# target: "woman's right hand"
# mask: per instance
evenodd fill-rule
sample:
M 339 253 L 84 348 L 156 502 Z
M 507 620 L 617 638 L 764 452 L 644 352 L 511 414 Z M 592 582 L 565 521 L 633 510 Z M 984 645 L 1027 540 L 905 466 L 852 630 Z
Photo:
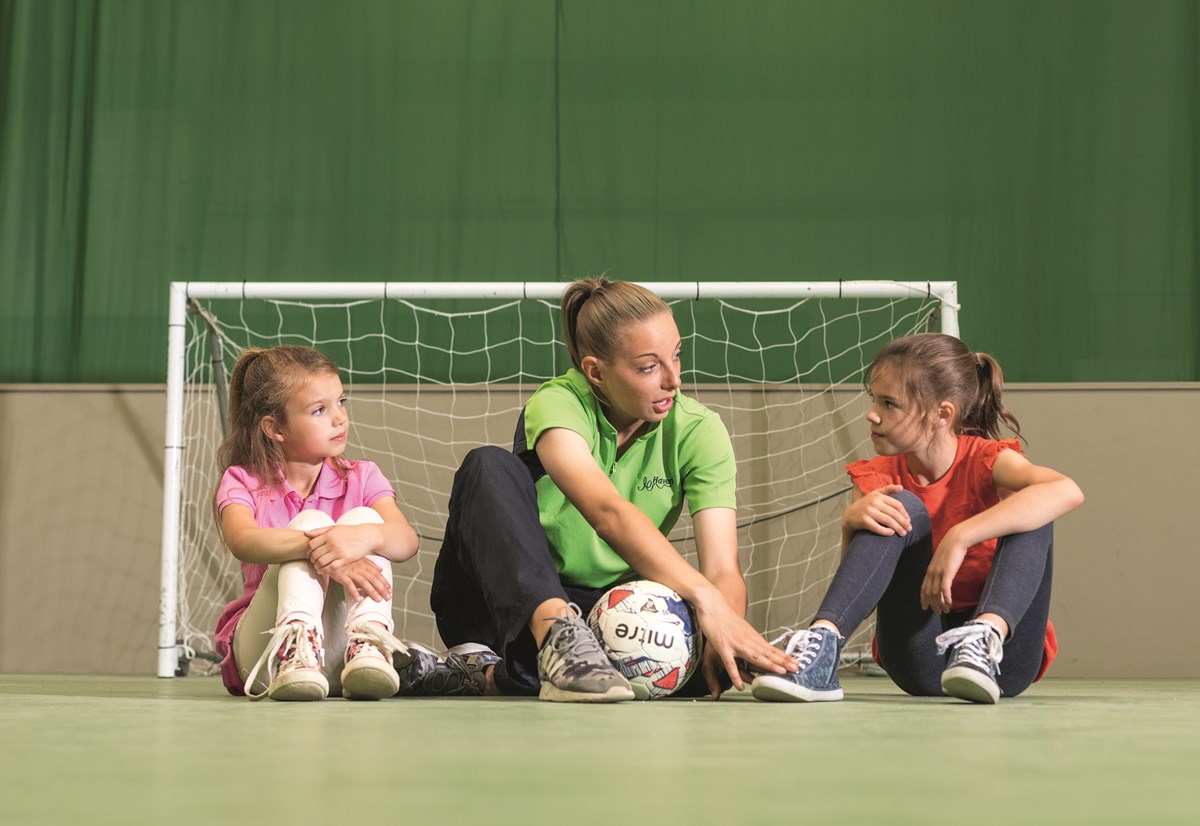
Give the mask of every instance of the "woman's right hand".
M 905 536 L 912 528 L 911 521 L 902 503 L 890 495 L 903 491 L 903 486 L 892 484 L 878 488 L 858 498 L 847 507 L 843 517 L 843 528 L 852 533 L 863 529 L 882 536 Z

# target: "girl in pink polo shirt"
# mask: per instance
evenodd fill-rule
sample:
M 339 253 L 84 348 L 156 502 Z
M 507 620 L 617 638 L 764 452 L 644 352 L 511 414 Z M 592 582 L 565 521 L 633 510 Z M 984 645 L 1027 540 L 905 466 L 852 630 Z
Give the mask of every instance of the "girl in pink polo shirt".
M 400 684 L 390 654 L 405 647 L 392 636 L 392 563 L 413 557 L 419 540 L 397 505 L 393 488 L 373 462 L 344 460 L 348 421 L 345 396 L 335 363 L 314 348 L 295 346 L 245 350 L 235 365 L 229 388 L 229 432 L 217 455 L 225 471 L 216 493 L 215 508 L 224 543 L 241 563 L 245 593 L 225 607 L 218 623 L 216 639 L 224 684 L 231 694 L 280 700 L 320 700 L 332 694 L 352 699 L 378 699 L 395 694 Z

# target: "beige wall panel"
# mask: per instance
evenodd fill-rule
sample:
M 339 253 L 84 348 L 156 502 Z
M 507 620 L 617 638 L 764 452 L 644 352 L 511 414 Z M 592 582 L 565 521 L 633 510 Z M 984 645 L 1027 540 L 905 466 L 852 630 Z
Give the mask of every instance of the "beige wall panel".
M 161 387 L 0 387 L 0 571 L 0 672 L 152 673 L 155 664 L 161 514 L 164 395 Z M 1013 387 L 1005 395 L 1030 440 L 1030 457 L 1075 477 L 1089 498 L 1085 506 L 1057 525 L 1054 616 L 1063 647 L 1054 675 L 1200 677 L 1200 662 L 1190 655 L 1190 585 L 1200 577 L 1200 562 L 1183 537 L 1190 471 L 1200 459 L 1200 450 L 1180 440 L 1178 424 L 1200 420 L 1200 385 Z M 789 517 L 771 518 L 773 493 L 768 480 L 806 473 L 817 494 L 835 495 L 845 481 L 831 443 L 809 443 L 808 434 L 824 428 L 844 447 L 862 444 L 862 405 L 848 393 L 826 393 L 801 404 L 778 392 L 769 413 L 743 413 L 756 394 L 702 391 L 698 394 L 732 423 L 739 460 L 743 521 L 761 518 L 742 530 L 742 560 L 752 592 L 778 598 L 751 604 L 751 619 L 763 628 L 792 623 L 815 610 L 830 563 L 779 563 L 836 541 L 836 536 L 817 527 L 812 514 L 835 518 L 844 501 L 839 496 Z M 385 451 L 398 459 L 380 461 L 425 540 L 417 559 L 397 568 L 396 606 L 403 636 L 429 640 L 428 587 L 453 470 L 466 452 L 482 440 L 508 445 L 524 389 L 490 394 L 421 392 L 418 408 L 414 394 L 354 392 L 355 436 L 368 456 Z M 747 457 L 762 455 L 768 432 L 776 436 L 770 468 Z M 217 603 L 239 589 L 225 582 Z M 1152 625 L 1135 613 L 1140 609 L 1152 611 Z M 817 425 L 818 407 L 829 418 Z
M 153 673 L 156 659 L 165 393 L 159 388 L 116 390 L 110 388 L 26 389 L 0 388 L 0 595 L 0 672 Z
M 1056 524 L 1054 593 L 1051 615 L 1060 635 L 1061 654 L 1051 674 L 1093 677 L 1200 677 L 1200 659 L 1195 641 L 1196 582 L 1200 582 L 1200 557 L 1196 551 L 1194 485 L 1195 468 L 1200 464 L 1200 446 L 1187 434 L 1200 417 L 1200 385 L 1103 386 L 1080 388 L 1069 386 L 1015 386 L 1004 398 L 1017 415 L 1028 438 L 1030 459 L 1058 469 L 1075 479 L 1085 491 L 1086 504 Z

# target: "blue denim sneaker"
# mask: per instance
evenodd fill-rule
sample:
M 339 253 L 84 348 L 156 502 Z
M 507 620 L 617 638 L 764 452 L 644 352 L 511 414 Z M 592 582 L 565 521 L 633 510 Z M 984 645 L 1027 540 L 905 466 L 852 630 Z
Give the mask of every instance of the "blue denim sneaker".
M 815 627 L 810 629 L 792 633 L 784 649 L 785 653 L 794 658 L 799 666 L 798 672 L 781 674 L 760 674 L 752 681 L 751 692 L 756 699 L 770 701 L 799 702 L 837 701 L 843 699 L 843 692 L 836 674 L 840 661 L 840 651 L 844 640 L 831 630 L 823 627 Z M 789 635 L 785 635 L 773 642 L 777 643 Z
M 939 635 L 936 640 L 938 653 L 943 654 L 949 649 L 951 653 L 947 666 L 941 676 L 941 685 L 944 693 L 957 698 L 983 704 L 996 704 L 1001 693 L 996 678 L 1000 674 L 999 665 L 1003 657 L 1003 642 L 998 629 L 989 623 L 973 621 Z

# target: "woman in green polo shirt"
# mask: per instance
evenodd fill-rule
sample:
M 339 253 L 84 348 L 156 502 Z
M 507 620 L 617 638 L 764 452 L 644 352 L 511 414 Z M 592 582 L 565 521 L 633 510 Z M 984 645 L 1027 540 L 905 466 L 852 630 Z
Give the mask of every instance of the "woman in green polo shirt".
M 718 415 L 679 392 L 681 338 L 668 305 L 641 285 L 600 279 L 578 280 L 567 287 L 562 300 L 563 329 L 573 369 L 541 386 L 528 401 L 511 453 L 494 447 L 472 450 L 455 476 L 445 540 L 435 568 L 431 604 L 451 656 L 432 659 L 418 648 L 411 663 L 401 665 L 402 693 L 447 693 L 445 689 L 538 695 L 554 701 L 607 702 L 632 698 L 630 686 L 606 660 L 580 615 L 612 584 L 641 577 L 671 586 L 693 606 L 706 639 L 702 682 L 693 679 L 683 691 L 717 698 L 728 684 L 744 687 L 739 660 L 759 671 L 779 673 L 795 669 L 794 661 L 772 646 L 744 620 L 745 588 L 738 561 L 735 516 L 735 463 L 728 434 Z M 686 501 L 694 521 L 700 570 L 689 565 L 666 539 Z

